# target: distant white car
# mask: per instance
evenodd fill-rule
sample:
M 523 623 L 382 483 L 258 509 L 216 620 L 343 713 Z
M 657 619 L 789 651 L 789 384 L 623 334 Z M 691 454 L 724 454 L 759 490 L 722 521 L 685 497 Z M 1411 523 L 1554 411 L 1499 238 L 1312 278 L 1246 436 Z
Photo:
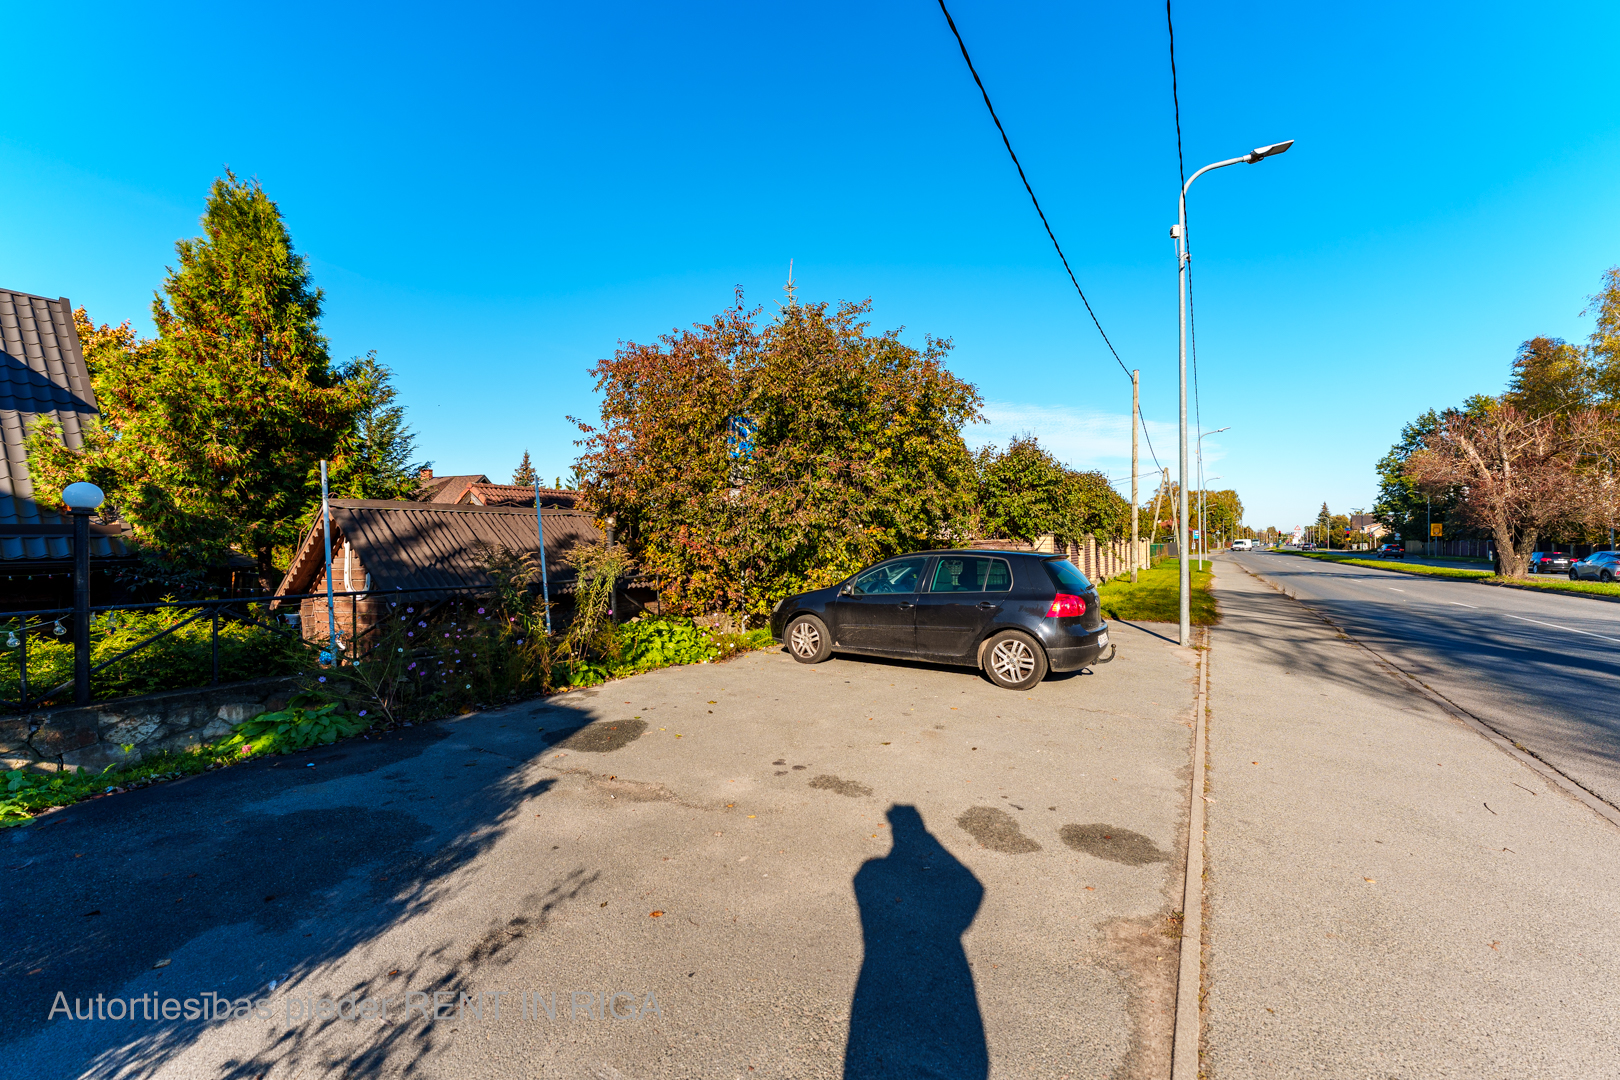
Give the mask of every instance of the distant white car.
M 1247 539 L 1237 539 L 1232 542 L 1231 550 L 1236 551 L 1246 551 L 1253 550 L 1254 546 L 1254 541 Z

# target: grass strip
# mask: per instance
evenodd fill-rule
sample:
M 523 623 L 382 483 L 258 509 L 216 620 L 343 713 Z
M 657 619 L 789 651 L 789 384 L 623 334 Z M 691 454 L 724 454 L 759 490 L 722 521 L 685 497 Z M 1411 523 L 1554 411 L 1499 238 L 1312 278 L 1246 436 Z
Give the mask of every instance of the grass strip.
M 1153 568 L 1140 571 L 1137 584 L 1132 585 L 1127 573 L 1101 584 L 1098 590 L 1103 613 L 1107 618 L 1133 622 L 1179 622 L 1179 559 L 1166 559 Z M 1221 614 L 1211 588 L 1213 576 L 1208 561 L 1194 564 L 1191 577 L 1190 620 L 1193 625 L 1209 626 L 1218 623 Z
M 1378 569 L 1395 571 L 1424 576 L 1477 580 L 1493 577 L 1491 571 L 1480 571 L 1451 567 L 1442 567 L 1388 560 L 1367 559 L 1308 552 L 1283 552 L 1289 554 L 1319 560 Z

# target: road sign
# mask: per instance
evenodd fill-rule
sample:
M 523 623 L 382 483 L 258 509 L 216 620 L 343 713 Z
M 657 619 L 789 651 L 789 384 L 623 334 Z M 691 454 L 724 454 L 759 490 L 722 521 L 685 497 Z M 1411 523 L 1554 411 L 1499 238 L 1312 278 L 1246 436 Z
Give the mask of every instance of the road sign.
M 1433 537 L 1441 537 L 1443 534 L 1443 526 L 1440 524 L 1430 524 L 1430 535 Z

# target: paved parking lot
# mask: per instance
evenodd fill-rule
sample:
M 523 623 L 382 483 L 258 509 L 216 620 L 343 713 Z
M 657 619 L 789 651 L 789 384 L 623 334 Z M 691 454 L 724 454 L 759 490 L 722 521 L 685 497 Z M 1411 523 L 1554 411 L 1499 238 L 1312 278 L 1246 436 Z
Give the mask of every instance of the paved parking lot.
M 86 804 L 4 837 L 12 883 L 0 911 L 23 945 L 0 972 L 15 991 L 1 1007 L 9 1075 L 559 1077 L 942 1076 L 1147 1076 L 1167 1073 L 1190 756 L 1194 665 L 1187 654 L 1146 631 L 1115 623 L 1117 662 L 1011 694 L 967 670 L 845 659 L 805 668 L 775 650 L 719 665 L 671 669 L 567 695 Z M 58 990 L 68 1002 L 117 997 L 266 999 L 269 1018 L 179 1021 L 46 1018 Z M 344 1009 L 323 1019 L 323 995 Z M 428 1021 L 435 991 L 446 1015 Z

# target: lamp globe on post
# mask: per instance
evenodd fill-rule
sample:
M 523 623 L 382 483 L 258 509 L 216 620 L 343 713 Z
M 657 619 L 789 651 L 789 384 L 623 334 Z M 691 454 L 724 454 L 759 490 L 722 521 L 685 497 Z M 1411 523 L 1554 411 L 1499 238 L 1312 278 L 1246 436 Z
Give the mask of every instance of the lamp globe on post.
M 73 520 L 74 590 L 73 625 L 73 640 L 75 659 L 74 698 L 76 705 L 87 705 L 90 700 L 90 625 L 89 517 L 104 502 L 104 494 L 100 488 L 88 482 L 77 482 L 67 486 L 62 493 L 62 499 Z

